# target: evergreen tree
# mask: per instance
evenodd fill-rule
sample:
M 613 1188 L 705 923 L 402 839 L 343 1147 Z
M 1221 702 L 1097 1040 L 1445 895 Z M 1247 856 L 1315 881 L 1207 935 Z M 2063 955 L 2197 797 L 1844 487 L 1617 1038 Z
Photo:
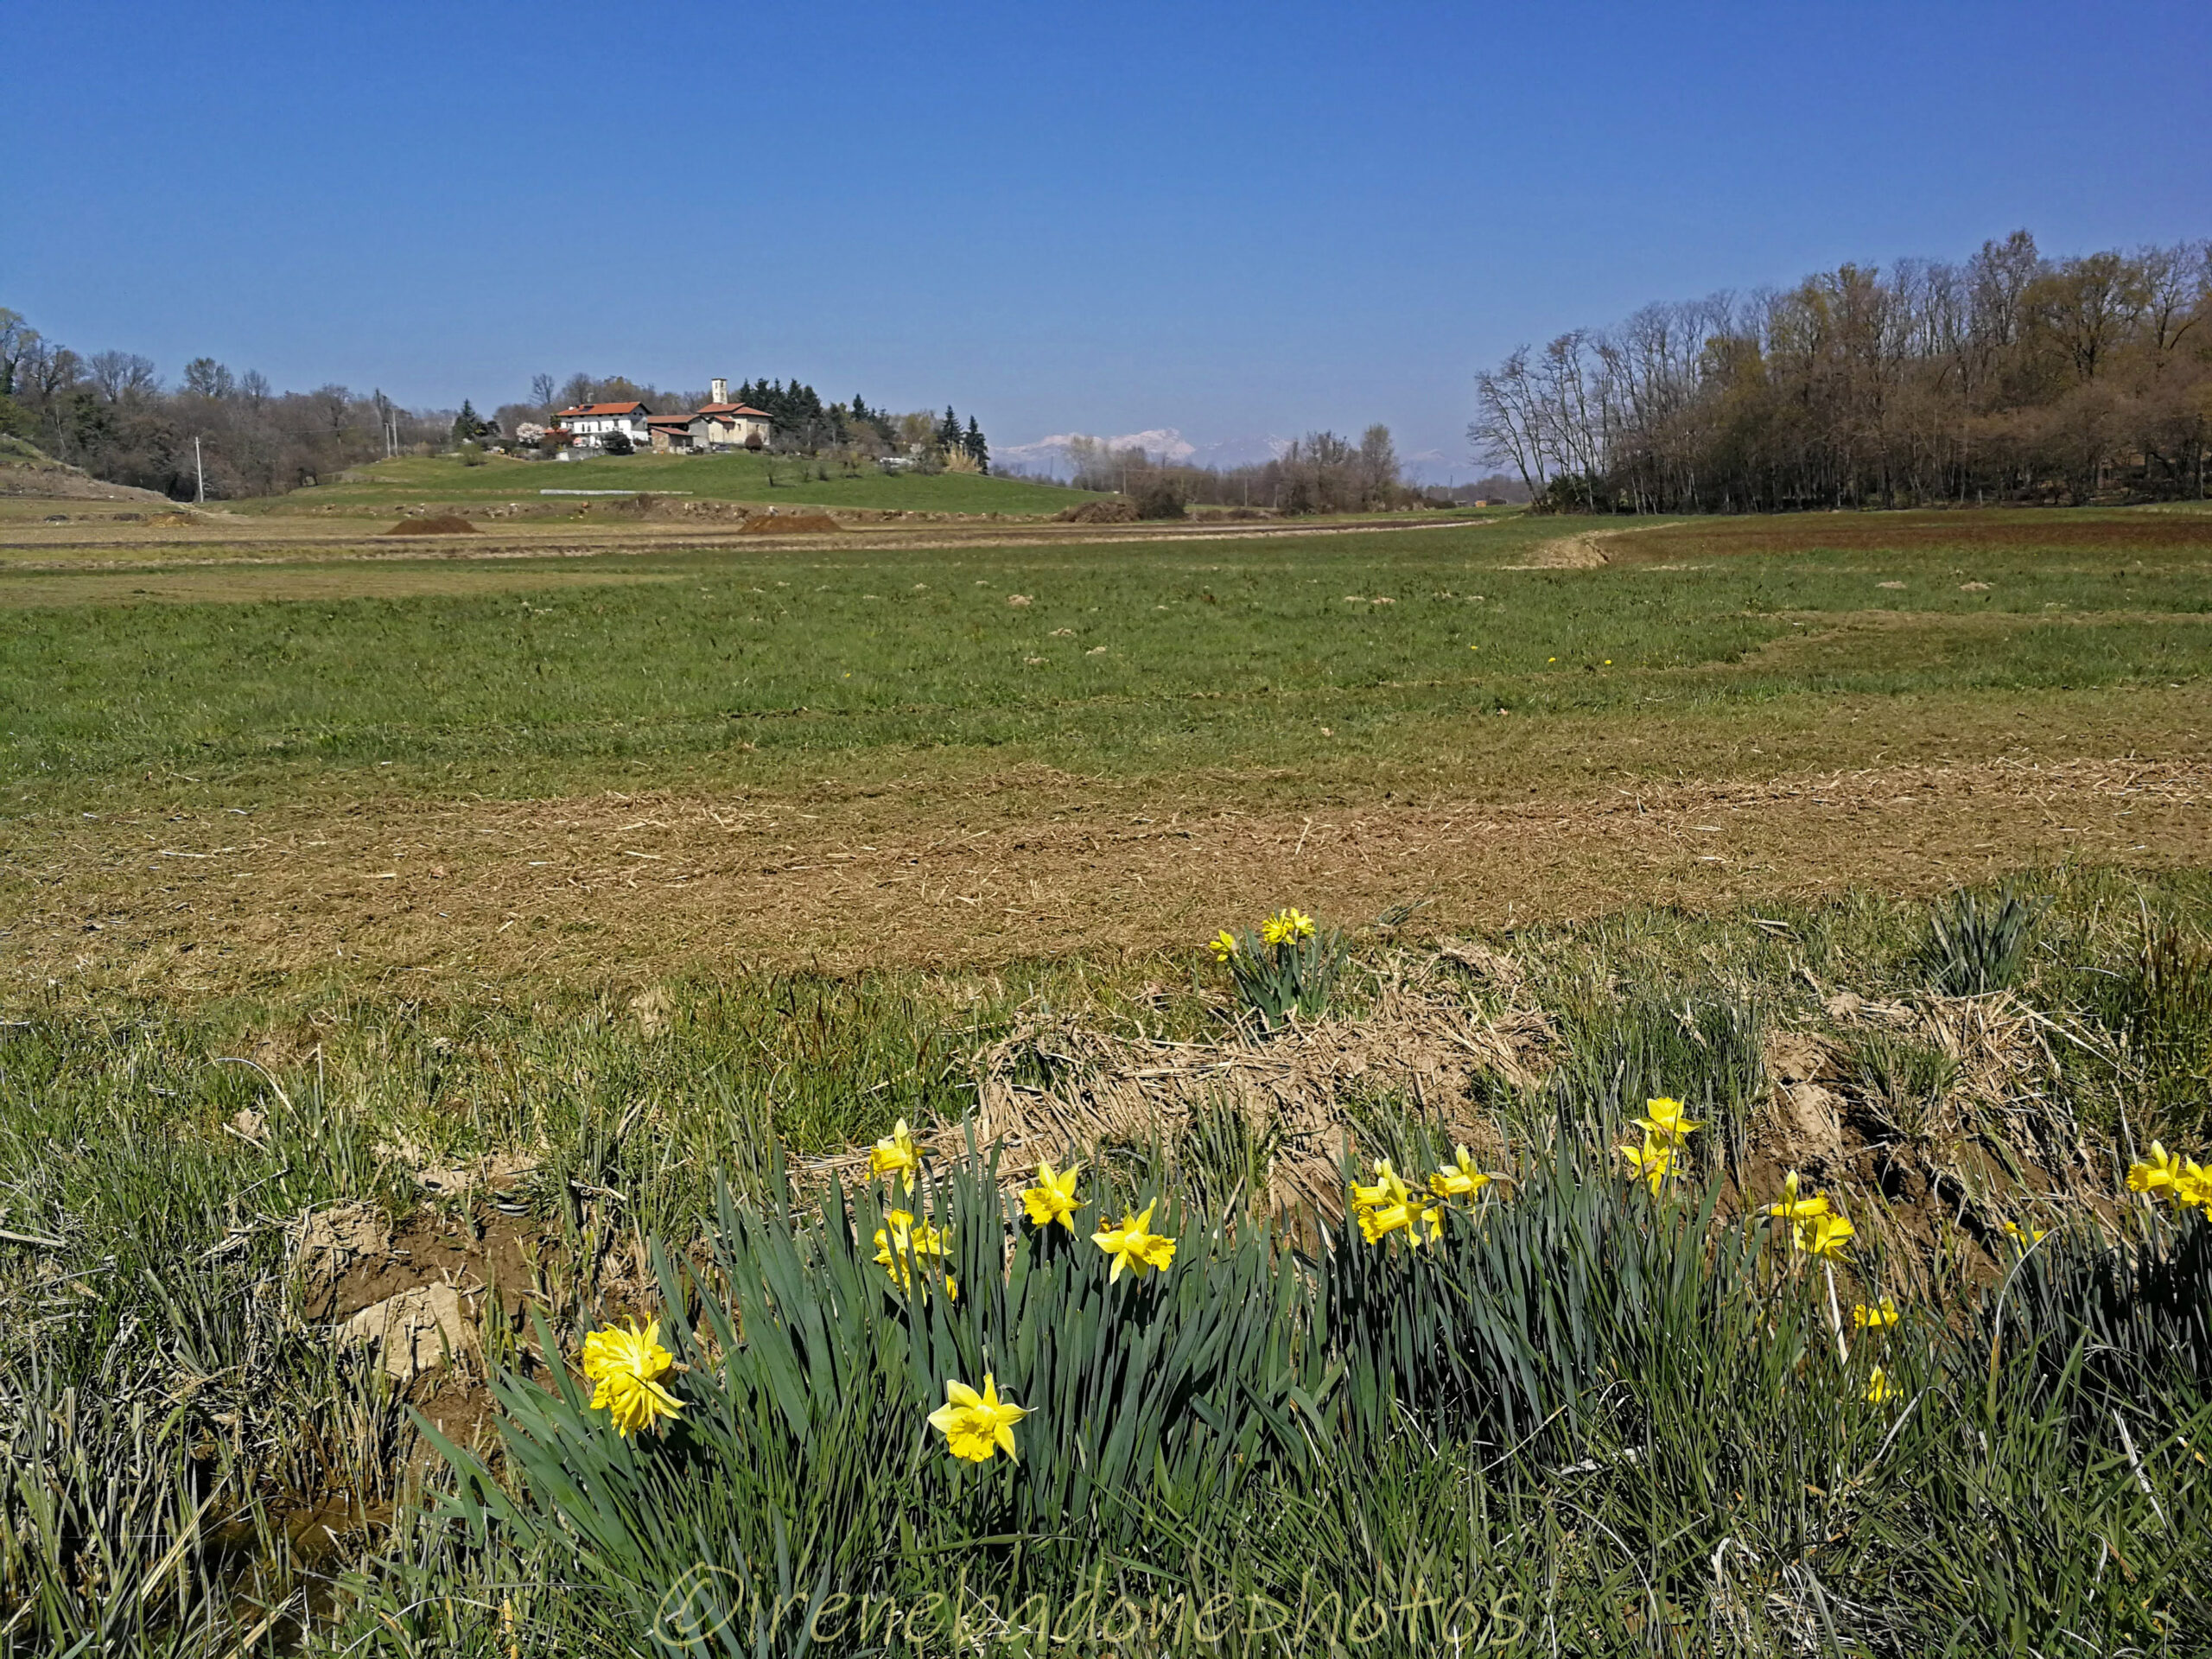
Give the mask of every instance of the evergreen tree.
M 949 404 L 936 433 L 936 441 L 939 448 L 948 451 L 961 447 L 963 433 L 953 408 Z
M 988 475 L 989 469 L 989 454 L 987 442 L 976 418 L 971 414 L 963 441 L 963 446 L 967 453 L 978 465 L 980 470 Z
M 455 447 L 473 441 L 485 431 L 485 424 L 474 410 L 472 401 L 465 398 L 462 410 L 454 420 L 452 429 L 453 440 Z

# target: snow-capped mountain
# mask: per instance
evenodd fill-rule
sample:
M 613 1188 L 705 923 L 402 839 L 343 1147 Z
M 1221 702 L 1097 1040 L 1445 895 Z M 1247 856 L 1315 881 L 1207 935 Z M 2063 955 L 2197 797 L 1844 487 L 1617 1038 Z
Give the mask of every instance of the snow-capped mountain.
M 1116 435 L 1066 433 L 1050 435 L 1023 445 L 994 446 L 993 461 L 1036 474 L 1064 477 L 1072 472 L 1071 449 L 1082 438 L 1117 451 L 1140 448 L 1153 460 L 1217 469 L 1258 464 L 1281 455 L 1290 440 L 1274 436 L 1239 438 L 1200 444 L 1191 442 L 1178 429 L 1162 428 Z

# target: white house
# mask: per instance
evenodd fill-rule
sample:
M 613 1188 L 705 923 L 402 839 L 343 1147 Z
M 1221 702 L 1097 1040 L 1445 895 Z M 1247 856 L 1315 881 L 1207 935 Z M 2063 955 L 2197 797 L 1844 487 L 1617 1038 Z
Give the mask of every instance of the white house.
M 630 439 L 633 448 L 643 449 L 650 444 L 651 409 L 640 402 L 620 402 L 575 406 L 562 410 L 554 418 L 554 424 L 569 434 L 575 448 L 594 449 L 603 448 L 607 435 L 620 431 Z

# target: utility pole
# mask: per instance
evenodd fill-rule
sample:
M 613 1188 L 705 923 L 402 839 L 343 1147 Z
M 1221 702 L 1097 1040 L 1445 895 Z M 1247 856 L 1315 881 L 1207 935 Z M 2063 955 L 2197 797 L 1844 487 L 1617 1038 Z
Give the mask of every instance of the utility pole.
M 195 505 L 204 505 L 205 494 L 204 467 L 202 460 L 200 438 L 196 435 L 194 439 L 194 448 L 196 485 Z

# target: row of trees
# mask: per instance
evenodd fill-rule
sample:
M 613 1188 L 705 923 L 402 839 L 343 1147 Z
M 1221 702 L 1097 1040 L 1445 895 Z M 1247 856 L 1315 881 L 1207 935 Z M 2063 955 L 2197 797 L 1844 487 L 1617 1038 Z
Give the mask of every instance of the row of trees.
M 1279 455 L 1265 462 L 1226 468 L 1192 467 L 1149 454 L 1139 445 L 1119 448 L 1100 440 L 1078 435 L 1067 445 L 1073 487 L 1122 493 L 1131 498 L 1147 516 L 1176 516 L 1190 505 L 1264 508 L 1297 514 L 1395 509 L 1420 500 L 1420 493 L 1407 486 L 1389 428 L 1379 423 L 1369 426 L 1357 443 L 1331 431 L 1311 433 L 1289 443 Z
M 188 498 L 196 493 L 203 468 L 208 497 L 278 493 L 391 452 L 442 443 L 451 416 L 403 410 L 379 391 L 363 396 L 336 384 L 306 392 L 276 391 L 258 372 L 238 373 L 210 357 L 187 364 L 179 385 L 168 389 L 149 358 L 109 350 L 85 356 L 47 339 L 14 311 L 0 308 L 0 431 L 30 441 L 48 454 L 104 479 Z
M 1478 416 L 1467 433 L 1478 454 L 1516 470 L 1541 503 L 1566 511 L 1725 512 L 1970 502 L 2083 502 L 2100 499 L 2203 497 L 2212 437 L 2212 251 L 2202 243 L 2048 259 L 2025 231 L 1986 245 L 1966 264 L 1904 260 L 1885 270 L 1847 264 L 1783 291 L 1648 307 L 1609 331 L 1573 330 L 1537 351 L 1524 347 L 1477 380 Z

